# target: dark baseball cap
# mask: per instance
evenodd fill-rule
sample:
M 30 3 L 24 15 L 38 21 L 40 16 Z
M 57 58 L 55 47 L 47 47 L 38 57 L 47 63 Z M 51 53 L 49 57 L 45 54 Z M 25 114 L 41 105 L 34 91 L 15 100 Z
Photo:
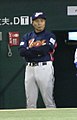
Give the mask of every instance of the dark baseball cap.
M 37 12 L 33 14 L 32 17 L 32 21 L 38 18 L 46 19 L 46 17 L 45 13 L 41 12 Z

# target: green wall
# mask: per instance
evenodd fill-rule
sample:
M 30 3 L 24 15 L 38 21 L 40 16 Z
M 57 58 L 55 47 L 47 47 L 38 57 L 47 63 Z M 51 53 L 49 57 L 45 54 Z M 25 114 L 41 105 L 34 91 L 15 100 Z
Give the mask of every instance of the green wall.
M 57 81 L 56 83 L 55 92 L 55 96 L 57 104 L 58 107 L 62 107 L 73 106 L 71 102 L 68 106 L 68 101 L 65 105 L 64 98 L 63 96 L 61 99 L 62 93 L 60 97 L 59 92 L 61 91 L 59 91 L 62 85 L 61 82 L 64 81 L 65 73 L 65 72 L 69 70 L 67 69 L 60 68 L 64 71 L 63 72 L 60 77 L 60 71 L 61 71 L 58 66 L 66 57 L 65 51 L 67 50 L 68 52 L 68 56 L 72 56 L 70 57 L 69 58 L 73 60 L 73 58 L 74 48 L 64 47 L 65 45 L 63 41 L 61 41 L 61 38 L 63 38 L 63 36 L 58 36 L 61 34 L 63 35 L 64 33 L 60 31 L 67 30 L 73 30 L 77 29 L 77 16 L 67 16 L 66 13 L 66 9 L 68 5 L 77 5 L 77 0 L 47 0 L 49 1 L 43 0 L 14 0 L 1 0 L 0 5 L 0 32 L 2 32 L 3 41 L 0 41 L 0 108 L 25 108 L 26 104 L 25 96 L 24 83 L 24 76 L 25 66 L 26 62 L 19 56 L 18 50 L 18 46 L 15 46 L 11 47 L 11 49 L 13 53 L 12 57 L 8 57 L 7 55 L 8 49 L 7 50 L 8 40 L 8 32 L 18 31 L 20 34 L 20 41 L 21 39 L 23 34 L 32 30 L 32 28 L 31 24 L 27 25 L 19 25 L 21 24 L 15 25 L 6 25 L 8 24 L 2 25 L 3 23 L 2 19 L 6 18 L 11 20 L 12 22 L 14 17 L 28 16 L 30 17 L 32 14 L 37 11 L 43 11 L 46 13 L 47 19 L 47 29 L 51 31 L 54 31 L 57 37 L 58 44 L 60 43 L 59 47 L 57 49 L 55 57 L 56 61 L 55 60 L 56 75 L 56 82 L 58 79 L 59 83 Z M 73 64 L 70 60 L 70 63 L 68 58 L 67 63 L 65 61 L 65 63 L 68 67 Z M 40 97 L 39 96 L 39 101 L 41 105 L 38 107 L 42 107 L 44 106 L 42 102 Z M 72 80 L 71 76 L 68 74 L 66 74 L 68 79 L 70 78 L 72 82 Z M 64 54 L 64 56 L 60 57 L 62 53 L 62 55 Z M 65 91 L 62 92 L 65 94 Z M 68 81 L 67 84 L 65 85 L 68 85 Z M 74 106 L 77 105 L 76 103 Z M 29 18 L 29 22 L 30 20 L 30 18 Z M 72 52 L 72 53 L 70 52 L 71 50 Z M 62 80 L 62 81 L 59 80 L 63 79 Z

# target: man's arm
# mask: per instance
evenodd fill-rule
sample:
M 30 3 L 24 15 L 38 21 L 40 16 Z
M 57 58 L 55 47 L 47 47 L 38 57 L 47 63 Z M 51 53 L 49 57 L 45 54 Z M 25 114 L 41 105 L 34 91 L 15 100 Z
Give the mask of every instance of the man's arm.
M 56 40 L 52 38 L 51 37 L 49 41 L 45 41 L 47 42 L 39 46 L 32 47 L 31 49 L 34 53 L 35 54 L 45 55 L 49 53 L 49 52 L 53 52 L 53 51 L 55 48 L 56 44 Z

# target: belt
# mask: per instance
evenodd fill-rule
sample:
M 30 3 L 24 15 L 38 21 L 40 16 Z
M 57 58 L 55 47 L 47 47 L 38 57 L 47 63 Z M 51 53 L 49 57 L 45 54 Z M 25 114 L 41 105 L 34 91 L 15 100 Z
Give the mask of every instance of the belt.
M 30 62 L 29 61 L 28 66 L 40 66 L 47 65 L 47 62 Z

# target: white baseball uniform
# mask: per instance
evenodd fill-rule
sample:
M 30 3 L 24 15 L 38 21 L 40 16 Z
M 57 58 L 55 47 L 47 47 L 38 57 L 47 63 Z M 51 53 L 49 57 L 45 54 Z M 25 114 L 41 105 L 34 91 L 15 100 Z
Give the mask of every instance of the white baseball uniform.
M 47 65 L 42 65 L 42 61 L 41 63 L 40 61 L 38 66 L 34 65 L 36 66 L 29 66 L 30 63 L 28 63 L 27 67 L 26 65 L 25 78 L 25 86 L 27 101 L 27 108 L 36 108 L 37 106 L 36 102 L 37 104 L 38 94 L 38 88 L 39 88 L 43 98 L 43 100 L 47 108 L 52 107 L 54 108 L 55 106 L 56 108 L 53 95 L 54 81 L 55 80 L 54 77 L 54 72 L 53 63 L 52 61 L 48 61 L 47 63 L 46 61 Z

